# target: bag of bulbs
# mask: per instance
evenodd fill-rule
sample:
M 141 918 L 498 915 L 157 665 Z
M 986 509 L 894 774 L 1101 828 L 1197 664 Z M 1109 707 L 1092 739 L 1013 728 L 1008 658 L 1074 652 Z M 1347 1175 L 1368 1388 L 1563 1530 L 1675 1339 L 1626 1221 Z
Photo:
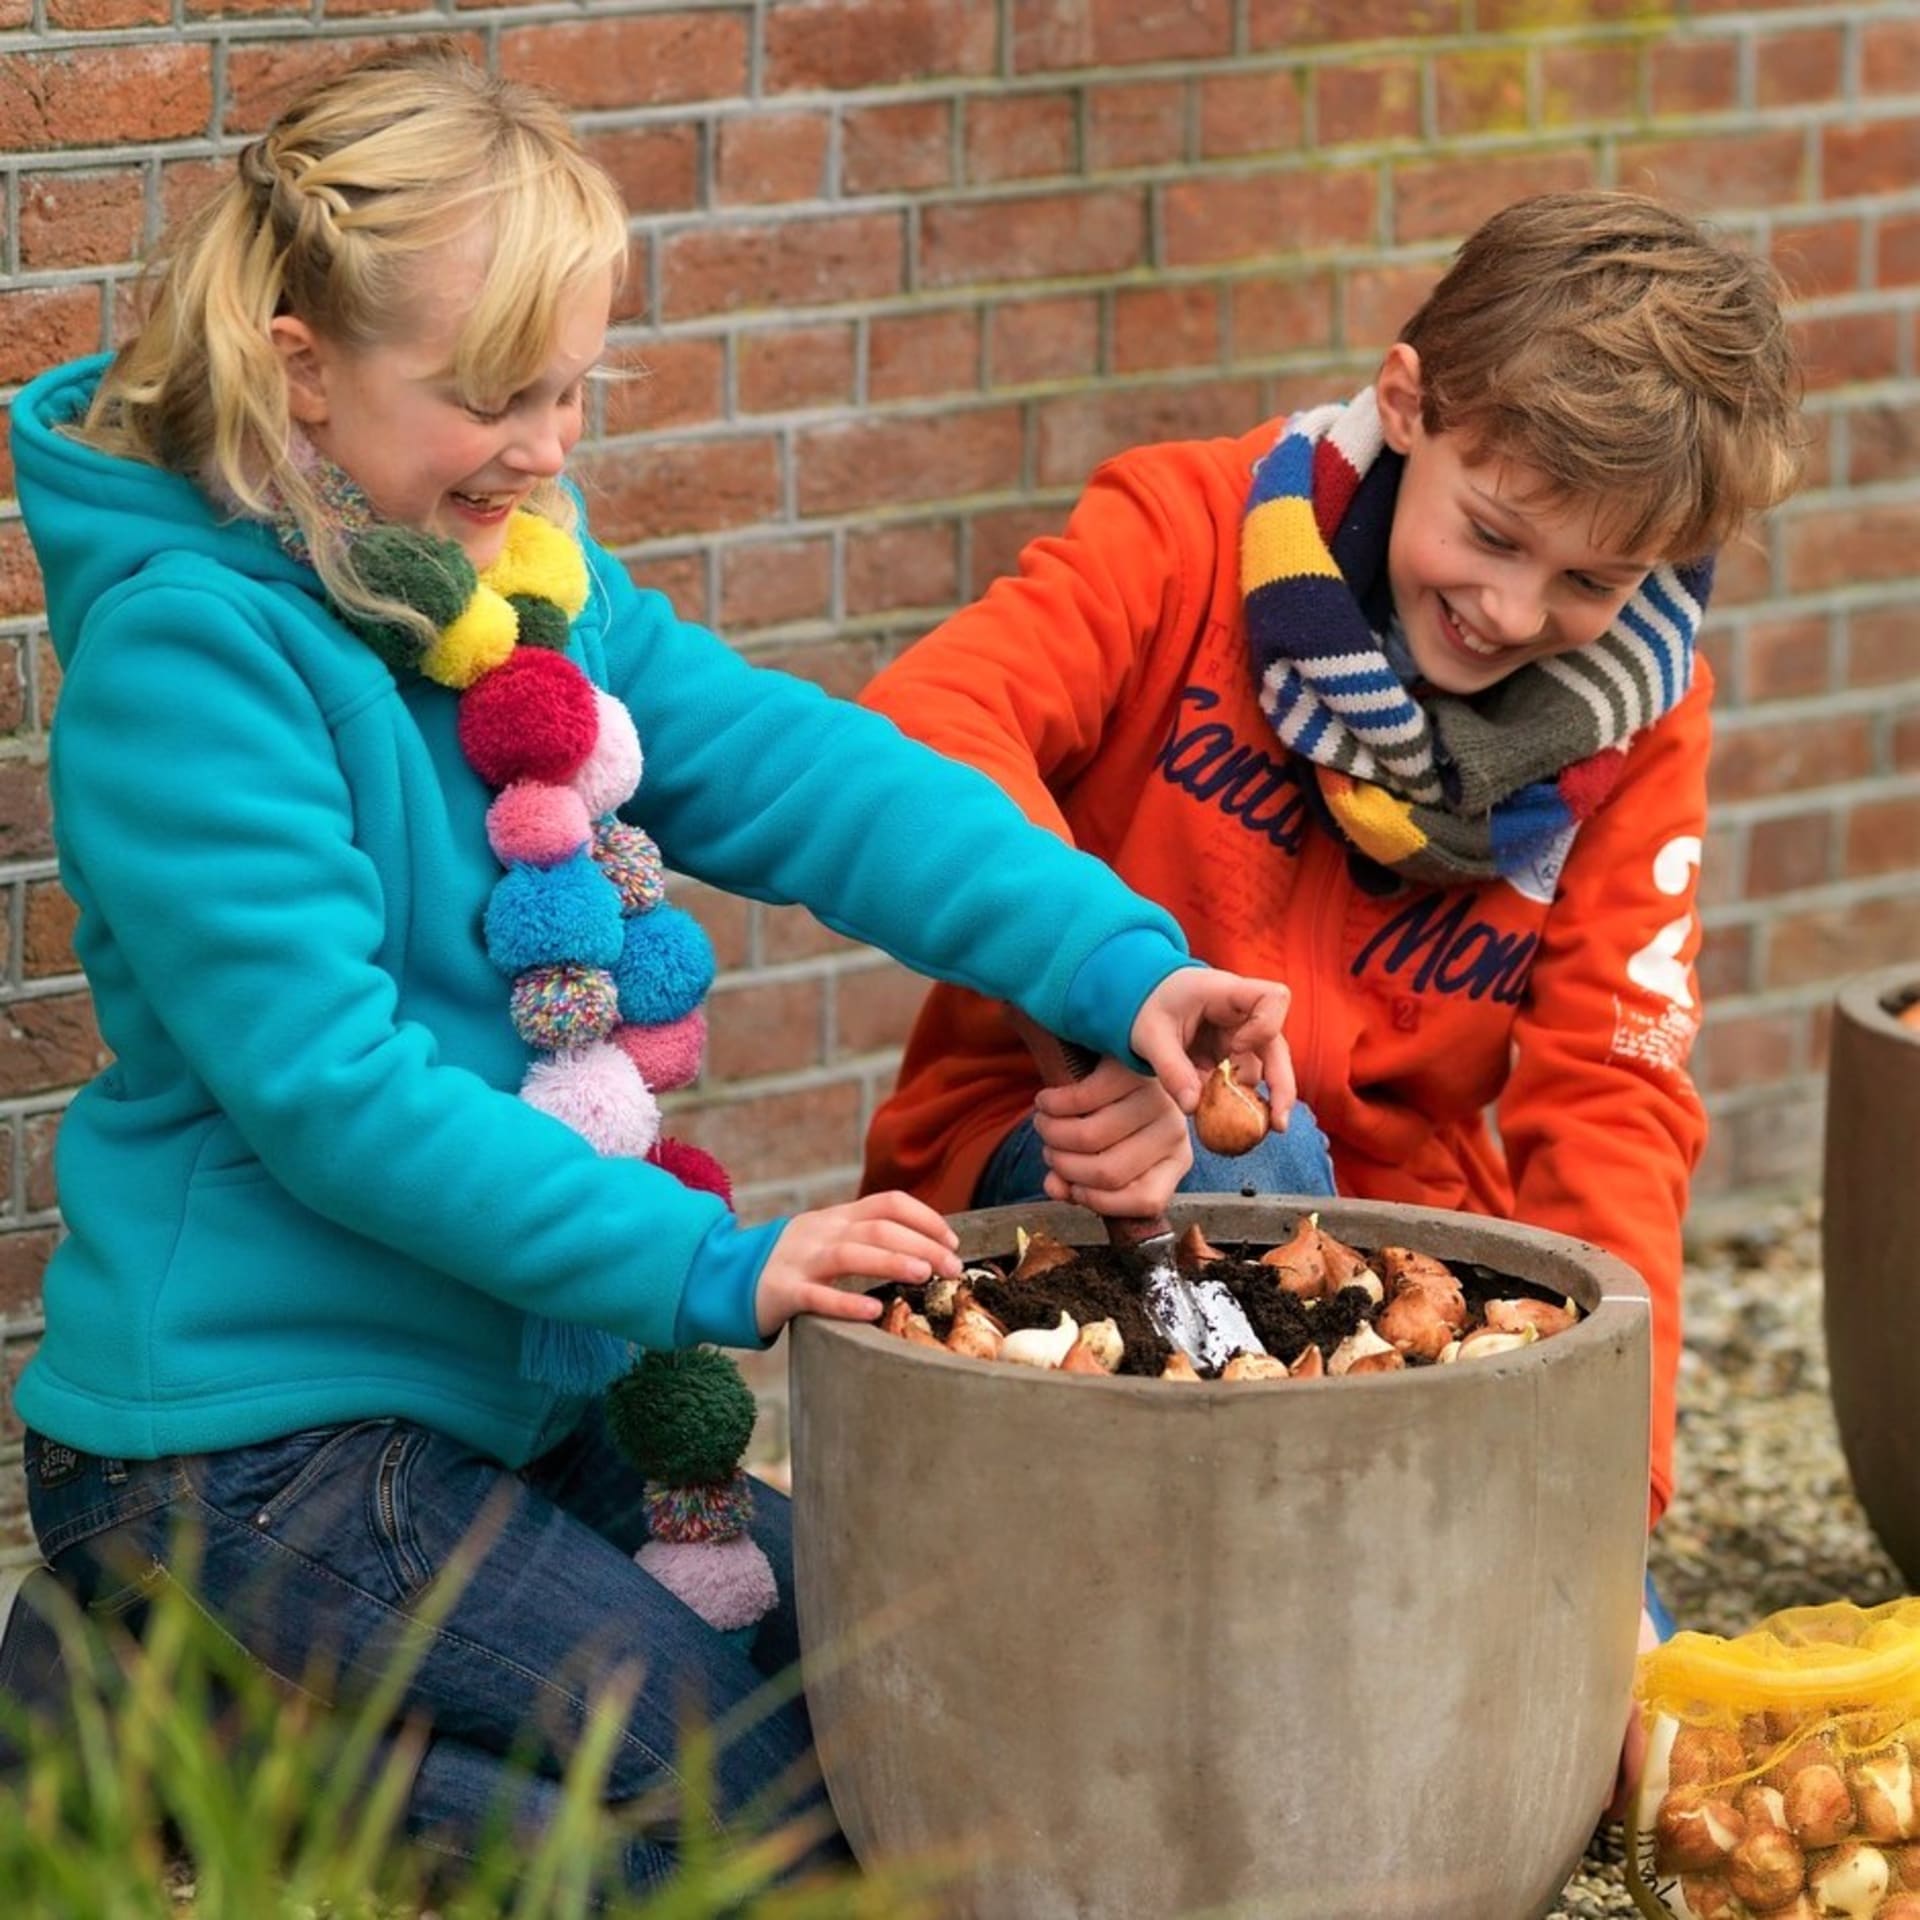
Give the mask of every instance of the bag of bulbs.
M 1920 1598 L 1865 1609 L 1842 1603 L 1780 1611 L 1736 1639 L 1686 1632 L 1642 1656 L 1635 1684 L 1649 1735 L 1646 1765 L 1628 1828 L 1627 1879 L 1636 1904 L 1650 1920 L 1920 1920 Z

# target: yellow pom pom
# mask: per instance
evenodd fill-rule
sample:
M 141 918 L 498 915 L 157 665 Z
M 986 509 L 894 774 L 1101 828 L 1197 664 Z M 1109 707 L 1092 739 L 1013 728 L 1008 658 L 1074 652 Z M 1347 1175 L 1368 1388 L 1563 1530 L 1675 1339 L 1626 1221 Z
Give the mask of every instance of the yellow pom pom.
M 516 645 L 518 624 L 514 610 L 498 591 L 482 582 L 460 615 L 443 630 L 421 658 L 420 672 L 434 682 L 461 691 L 508 659 Z
M 588 571 L 578 542 L 564 530 L 536 514 L 521 509 L 510 516 L 504 548 L 499 558 L 481 574 L 482 581 L 501 596 L 532 595 L 554 600 L 571 620 L 584 608 L 588 595 Z

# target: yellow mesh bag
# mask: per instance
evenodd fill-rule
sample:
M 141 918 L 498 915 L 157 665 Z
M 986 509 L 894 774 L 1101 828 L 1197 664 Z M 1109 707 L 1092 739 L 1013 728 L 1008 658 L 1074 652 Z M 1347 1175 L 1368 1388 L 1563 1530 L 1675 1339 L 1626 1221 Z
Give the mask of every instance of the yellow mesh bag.
M 1777 1612 L 1737 1639 L 1685 1632 L 1641 1657 L 1635 1689 L 1648 1729 L 1648 1756 L 1628 1831 L 1627 1878 L 1636 1906 L 1654 1920 L 1920 1920 L 1920 1598 L 1865 1609 L 1842 1603 Z

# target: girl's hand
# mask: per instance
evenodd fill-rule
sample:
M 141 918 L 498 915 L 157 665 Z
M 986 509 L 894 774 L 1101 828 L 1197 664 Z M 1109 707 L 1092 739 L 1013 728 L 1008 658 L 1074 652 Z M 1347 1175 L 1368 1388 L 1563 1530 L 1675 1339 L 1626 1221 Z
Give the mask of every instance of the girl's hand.
M 1035 1123 L 1049 1167 L 1044 1189 L 1051 1200 L 1075 1202 L 1103 1214 L 1142 1217 L 1163 1212 L 1193 1159 L 1187 1120 L 1158 1081 L 1138 1075 L 1116 1060 L 1105 1057 L 1086 1079 L 1064 1086 L 1042 1088 L 1035 1099 Z
M 1624 1823 L 1631 1814 L 1646 1759 L 1647 1735 L 1643 1717 L 1636 1702 L 1630 1709 L 1612 1795 L 1603 1813 L 1604 1819 Z M 1650 1612 L 1643 1605 L 1637 1652 L 1643 1655 L 1661 1643 Z
M 1161 1083 L 1185 1115 L 1194 1112 L 1205 1076 L 1223 1058 L 1233 1057 L 1238 1078 L 1249 1087 L 1264 1079 L 1269 1093 L 1270 1125 L 1283 1132 L 1297 1093 L 1291 1059 L 1282 1031 L 1290 1002 L 1288 987 L 1207 968 L 1184 968 L 1166 977 L 1142 1005 L 1129 1036 L 1134 1050 L 1153 1067 Z
M 897 1190 L 794 1216 L 777 1238 L 759 1278 L 755 1304 L 757 1325 L 763 1338 L 769 1338 L 798 1313 L 810 1312 L 833 1318 L 876 1320 L 882 1311 L 880 1303 L 860 1292 L 845 1291 L 833 1283 L 840 1278 L 921 1282 L 937 1273 L 957 1277 L 962 1271 L 956 1236 L 939 1212 Z

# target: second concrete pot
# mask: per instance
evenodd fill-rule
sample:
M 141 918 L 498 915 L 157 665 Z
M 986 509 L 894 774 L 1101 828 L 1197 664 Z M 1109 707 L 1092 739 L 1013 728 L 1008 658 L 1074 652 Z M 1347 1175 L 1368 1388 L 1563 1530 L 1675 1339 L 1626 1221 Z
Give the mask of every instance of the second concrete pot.
M 1169 1920 L 1206 1911 L 1281 1920 L 1528 1920 L 1549 1910 L 1590 1836 L 1611 1781 L 1628 1709 L 1644 1563 L 1650 1334 L 1646 1293 L 1626 1267 L 1590 1247 L 1520 1227 L 1383 1204 L 1317 1202 L 1327 1230 L 1365 1249 L 1393 1243 L 1487 1265 L 1576 1298 L 1588 1318 L 1554 1339 L 1501 1358 L 1361 1379 L 1227 1385 L 1059 1375 L 959 1359 L 843 1322 L 796 1322 L 791 1358 L 797 1594 L 813 1718 L 836 1811 L 863 1861 L 925 1858 L 957 1868 L 951 1913 L 977 1920 Z M 959 1216 L 967 1256 L 1005 1253 L 1019 1224 L 1088 1244 L 1103 1237 L 1089 1214 L 1040 1205 Z M 1293 1229 L 1296 1205 L 1221 1199 L 1176 1209 L 1217 1243 L 1277 1244 Z

